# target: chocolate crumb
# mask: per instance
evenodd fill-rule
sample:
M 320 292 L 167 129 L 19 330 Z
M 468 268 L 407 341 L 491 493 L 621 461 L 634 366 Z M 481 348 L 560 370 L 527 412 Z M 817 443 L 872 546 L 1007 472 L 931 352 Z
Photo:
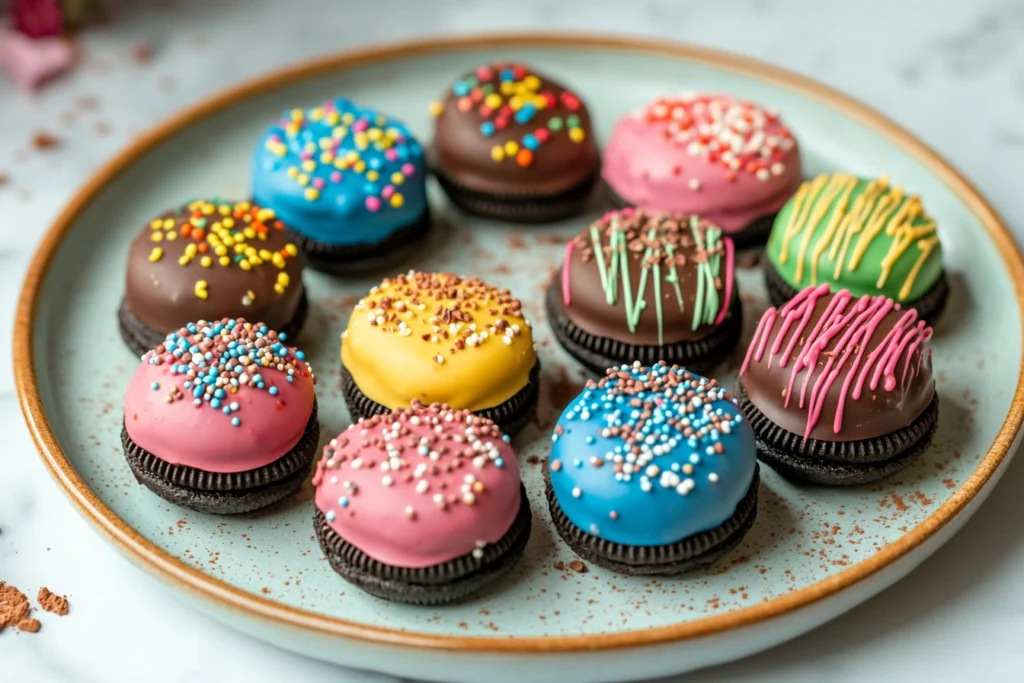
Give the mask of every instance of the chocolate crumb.
M 21 631 L 31 633 L 35 633 L 39 631 L 41 626 L 40 622 L 34 618 L 28 617 L 18 622 L 15 626 L 17 628 Z
M 762 251 L 753 250 L 740 253 L 736 258 L 736 267 L 743 269 L 752 269 L 757 267 L 760 263 L 763 253 Z
M 3 187 L 8 184 L 10 180 L 9 176 L 2 172 L 0 172 L 0 187 Z
M 97 109 L 99 106 L 99 100 L 95 97 L 86 95 L 78 98 L 77 97 L 76 104 L 78 108 L 84 111 L 91 111 Z
M 573 560 L 567 564 L 568 568 L 578 573 L 586 573 L 588 569 L 587 565 L 583 562 L 579 560 Z
M 27 597 L 15 587 L 0 581 L 0 632 L 10 625 L 21 630 L 34 633 L 39 630 L 39 622 L 29 617 L 30 605 Z
M 526 459 L 527 463 L 534 465 L 541 463 L 541 459 L 538 455 L 534 454 L 530 454 Z
M 563 562 L 559 561 L 553 564 L 554 569 L 558 570 L 559 571 L 564 571 L 565 569 L 565 565 Z
M 60 139 L 49 133 L 42 131 L 35 133 L 32 139 L 32 144 L 35 149 L 42 150 L 47 150 L 56 148 L 61 145 Z
M 41 587 L 38 592 L 37 597 L 37 602 L 43 610 L 60 616 L 66 615 L 69 610 L 69 605 L 66 597 L 55 594 L 45 587 Z
M 154 48 L 147 43 L 138 43 L 132 47 L 131 56 L 134 61 L 139 64 L 144 64 L 150 62 L 154 55 Z

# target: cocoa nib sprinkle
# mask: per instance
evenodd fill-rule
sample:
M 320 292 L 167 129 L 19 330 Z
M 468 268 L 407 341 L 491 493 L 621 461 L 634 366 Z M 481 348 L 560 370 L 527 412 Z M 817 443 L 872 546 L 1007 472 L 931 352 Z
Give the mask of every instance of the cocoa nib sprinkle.
M 524 316 L 521 303 L 507 290 L 492 286 L 477 278 L 462 278 L 450 273 L 410 272 L 384 281 L 357 304 L 354 315 L 365 315 L 370 326 L 380 328 L 383 332 L 404 337 L 412 336 L 415 328 L 420 341 L 439 346 L 450 355 L 489 343 L 502 343 L 511 346 L 516 337 L 526 332 L 530 325 Z M 444 356 L 433 351 L 438 363 L 444 363 Z
M 625 209 L 620 211 L 610 212 L 590 226 L 597 230 L 602 251 L 608 260 L 620 247 L 614 246 L 617 234 L 621 234 L 625 252 L 635 261 L 651 265 L 683 267 L 688 261 L 706 262 L 710 255 L 724 253 L 724 243 L 720 240 L 709 250 L 706 246 L 709 230 L 718 231 L 716 227 L 705 221 L 694 219 L 690 216 L 664 213 L 649 213 L 640 209 Z M 587 230 L 573 238 L 574 249 L 579 251 L 582 261 L 588 262 L 594 259 L 594 248 L 593 230 Z

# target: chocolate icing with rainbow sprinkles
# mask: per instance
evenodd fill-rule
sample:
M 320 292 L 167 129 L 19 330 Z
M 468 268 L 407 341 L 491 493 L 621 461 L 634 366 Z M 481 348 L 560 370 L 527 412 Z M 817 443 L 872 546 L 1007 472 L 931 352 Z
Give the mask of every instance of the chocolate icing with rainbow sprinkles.
M 466 211 L 488 217 L 530 223 L 551 221 L 580 213 L 598 176 L 600 157 L 585 104 L 575 92 L 521 63 L 503 62 L 480 66 L 457 80 L 443 99 L 431 105 L 435 128 L 431 160 L 436 177 L 452 202 Z

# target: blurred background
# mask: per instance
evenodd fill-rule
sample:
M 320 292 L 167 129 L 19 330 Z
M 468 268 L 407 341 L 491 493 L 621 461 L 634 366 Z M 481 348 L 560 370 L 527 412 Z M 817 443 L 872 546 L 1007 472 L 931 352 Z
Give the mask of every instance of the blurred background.
M 13 315 L 20 283 L 39 238 L 70 197 L 104 161 L 160 120 L 226 87 L 270 70 L 329 53 L 378 42 L 486 31 L 594 32 L 686 41 L 752 56 L 815 78 L 880 110 L 937 149 L 981 189 L 1020 239 L 1024 234 L 1024 205 L 1019 201 L 1024 159 L 1024 0 L 676 0 L 247 0 L 111 0 L 97 7 L 71 2 L 83 18 L 72 38 L 46 38 L 47 21 L 32 26 L 49 42 L 42 52 L 12 33 L 17 13 L 26 7 L 43 12 L 57 0 L 0 2 L 0 120 L 0 358 L 10 358 Z M 72 595 L 75 617 L 48 623 L 45 638 L 0 634 L 0 680 L 37 681 L 391 681 L 388 677 L 339 670 L 266 647 L 186 610 L 107 546 L 62 497 L 42 468 L 18 412 L 9 361 L 0 362 L 0 430 L 6 441 L 0 474 L 0 580 L 29 585 L 49 583 Z M 751 659 L 698 675 L 695 680 L 963 680 L 973 673 L 1024 671 L 1019 607 L 1006 598 L 1023 594 L 1024 535 L 1018 529 L 1023 510 L 1024 464 L 1017 461 L 980 512 L 959 535 L 905 581 L 813 634 Z

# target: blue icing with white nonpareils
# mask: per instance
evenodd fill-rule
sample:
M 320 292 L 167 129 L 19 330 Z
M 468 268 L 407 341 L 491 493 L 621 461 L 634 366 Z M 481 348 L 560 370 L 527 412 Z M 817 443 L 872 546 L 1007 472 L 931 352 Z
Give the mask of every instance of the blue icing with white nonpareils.
M 753 431 L 724 389 L 716 382 L 663 363 L 647 368 L 635 363 L 610 370 L 600 382 L 591 382 L 565 409 L 556 424 L 549 464 L 550 481 L 560 509 L 575 526 L 603 540 L 631 546 L 667 545 L 719 526 L 732 516 L 752 483 L 756 466 L 756 443 Z
M 427 209 L 424 151 L 406 125 L 374 110 L 360 107 L 342 97 L 320 106 L 308 110 L 293 109 L 265 133 L 256 150 L 253 167 L 253 196 L 256 203 L 274 210 L 278 218 L 298 233 L 322 243 L 339 246 L 377 243 L 400 229 L 418 221 Z

